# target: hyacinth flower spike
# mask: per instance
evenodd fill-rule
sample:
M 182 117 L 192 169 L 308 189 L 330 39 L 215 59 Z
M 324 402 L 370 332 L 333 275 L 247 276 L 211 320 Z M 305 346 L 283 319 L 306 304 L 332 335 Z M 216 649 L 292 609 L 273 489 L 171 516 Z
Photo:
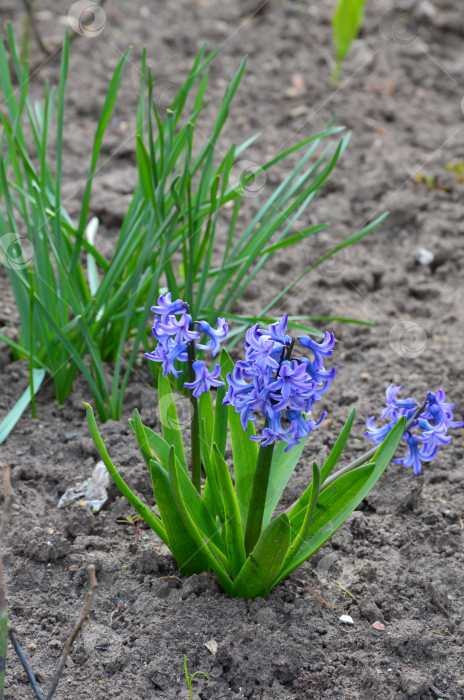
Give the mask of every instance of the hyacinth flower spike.
M 151 308 L 156 313 L 152 330 L 157 345 L 154 351 L 145 355 L 149 360 L 161 363 L 163 377 L 171 374 L 177 378 L 184 371 L 177 365 L 186 363 L 188 367 L 188 381 L 183 382 L 183 386 L 192 391 L 190 399 L 192 408 L 191 443 L 192 480 L 197 490 L 201 492 L 201 459 L 199 415 L 197 401 L 201 395 L 210 391 L 211 387 L 223 386 L 224 382 L 220 380 L 221 367 L 217 364 L 211 374 L 203 361 L 196 359 L 195 348 L 211 352 L 212 357 L 216 355 L 220 348 L 220 342 L 227 337 L 228 325 L 225 319 L 219 318 L 217 331 L 205 321 L 193 321 L 189 312 L 190 306 L 180 298 L 172 302 L 171 293 L 159 296 L 157 304 Z M 211 339 L 204 345 L 197 343 L 202 332 Z
M 324 359 L 332 354 L 335 341 L 334 335 L 326 332 L 323 341 L 319 343 L 306 336 L 299 338 L 299 343 L 304 350 L 309 349 L 314 358 L 292 358 L 295 342 L 287 332 L 288 316 L 284 315 L 281 320 L 269 326 L 267 331 L 256 325 L 247 331 L 245 341 L 246 361 L 240 361 L 233 374 L 227 374 L 228 391 L 223 403 L 234 407 L 241 417 L 243 429 L 247 429 L 248 421 L 252 422 L 256 420 L 255 412 L 260 409 L 264 418 L 264 426 L 258 435 L 250 435 L 251 439 L 261 443 L 251 493 L 245 537 L 245 549 L 248 554 L 255 546 L 261 530 L 274 446 L 278 442 L 284 441 L 287 445 L 284 451 L 289 451 L 309 435 L 324 419 L 325 415 L 317 422 L 306 417 L 316 401 L 320 399 L 321 389 L 335 377 L 336 369 L 326 371 L 323 364 Z
M 451 437 L 448 433 L 448 428 L 458 428 L 464 426 L 464 422 L 454 420 L 453 412 L 454 404 L 446 402 L 445 392 L 441 389 L 436 393 L 428 392 L 424 402 L 421 407 L 413 398 L 400 399 L 396 397 L 403 387 L 392 384 L 386 391 L 386 407 L 381 414 L 381 418 L 392 417 L 389 423 L 379 428 L 375 428 L 374 417 L 368 419 L 365 436 L 374 440 L 375 444 L 379 444 L 392 427 L 402 415 L 408 419 L 408 429 L 402 437 L 407 446 L 407 455 L 393 461 L 407 467 L 413 466 L 415 475 L 421 475 L 421 462 L 429 462 L 436 458 L 440 447 L 449 444 Z

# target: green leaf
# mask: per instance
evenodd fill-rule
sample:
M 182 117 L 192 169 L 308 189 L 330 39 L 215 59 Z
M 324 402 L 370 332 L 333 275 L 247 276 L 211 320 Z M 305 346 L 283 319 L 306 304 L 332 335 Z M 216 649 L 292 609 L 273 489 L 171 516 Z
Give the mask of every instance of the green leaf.
M 293 447 L 286 454 L 285 449 L 288 445 L 281 440 L 275 447 L 272 458 L 271 469 L 263 519 L 263 527 L 268 524 L 277 505 L 288 482 L 296 467 L 304 448 L 305 442 L 301 440 L 300 444 Z
M 95 257 L 88 251 L 87 258 L 87 267 L 90 292 L 92 296 L 96 295 L 100 283 L 98 273 Z M 94 247 L 96 233 L 97 233 L 99 222 L 98 218 L 93 217 L 88 224 L 85 230 L 85 235 L 90 245 Z
M 284 579 L 295 569 L 299 566 L 324 544 L 348 517 L 361 501 L 364 496 L 359 496 L 375 469 L 374 465 L 365 465 L 344 475 L 319 495 L 316 507 L 304 541 L 295 555 L 282 570 L 273 585 Z M 296 536 L 301 529 L 307 509 L 300 513 L 291 521 L 292 531 Z
M 187 466 L 183 442 L 176 405 L 176 401 L 171 388 L 168 378 L 163 376 L 161 369 L 158 375 L 158 403 L 163 436 L 168 445 L 174 445 L 176 455 L 184 469 L 187 471 Z M 189 398 L 181 396 L 182 402 L 189 402 Z M 186 404 L 183 404 L 183 408 L 186 408 Z
M 366 0 L 338 0 L 332 22 L 337 64 L 334 76 L 334 82 L 338 81 L 339 69 L 342 62 L 348 52 L 353 41 L 357 36 L 361 27 L 364 13 L 364 7 Z
M 221 540 L 215 523 L 205 504 L 190 480 L 188 474 L 179 461 L 174 452 L 174 458 L 177 464 L 179 475 L 178 479 L 183 496 L 189 504 L 189 507 L 196 522 L 201 524 L 201 528 L 214 543 L 216 547 L 221 548 Z M 137 428 L 136 421 L 131 420 L 129 422 L 135 434 L 144 458 L 148 458 L 149 463 L 153 458 L 152 449 L 157 458 L 156 460 L 168 473 L 170 454 L 172 448 L 162 437 L 147 427 L 140 424 Z M 140 427 L 143 427 L 146 438 L 146 444 L 141 434 Z M 136 411 L 136 420 L 138 413 Z
M 290 545 L 290 524 L 286 514 L 281 514 L 269 523 L 261 534 L 259 539 L 234 582 L 232 595 L 249 599 L 260 597 L 266 598 L 276 577 L 277 577 Z
M 289 237 L 278 243 L 267 248 L 259 253 L 260 255 L 264 255 L 275 252 L 280 249 L 288 247 L 303 240 L 307 237 L 327 228 L 329 225 L 324 223 L 314 226 L 308 228 L 300 232 Z
M 228 407 L 222 403 L 226 393 L 226 386 L 221 386 L 217 388 L 216 395 L 216 401 L 214 413 L 213 441 L 216 445 L 222 455 L 224 455 L 226 447 L 228 428 Z
M 167 546 L 168 540 L 166 532 L 162 522 L 146 505 L 141 502 L 122 478 L 119 474 L 110 457 L 109 456 L 98 429 L 92 407 L 88 404 L 85 404 L 87 421 L 90 433 L 96 447 L 101 460 L 103 461 L 108 471 L 114 482 L 123 495 L 145 521 L 156 533 Z
M 214 413 L 211 392 L 207 392 L 200 395 L 198 402 L 200 421 L 204 421 L 204 427 L 205 431 L 204 436 L 206 443 L 204 446 L 210 453 L 211 451 L 213 442 L 214 422 Z
M 343 451 L 351 431 L 351 429 L 355 414 L 355 407 L 350 412 L 350 413 L 340 434 L 326 460 L 321 470 L 321 482 L 322 485 L 338 462 Z M 312 493 L 312 482 L 303 493 L 293 507 L 289 513 L 289 517 L 291 521 L 306 508 Z
M 231 572 L 233 579 L 237 576 L 246 559 L 243 533 L 238 505 L 228 467 L 222 455 L 214 443 L 213 449 L 219 485 L 221 491 L 224 507 L 224 521 L 225 539 L 227 552 L 231 567 Z
M 140 417 L 139 411 L 135 408 L 135 419 L 130 421 L 130 424 L 134 431 L 138 445 L 147 468 L 149 469 L 151 461 L 155 461 L 154 456 L 149 444 L 145 430 Z
M 337 464 L 342 454 L 351 431 L 351 430 L 355 415 L 355 408 L 352 408 L 345 423 L 343 428 L 338 437 L 321 470 L 321 483 L 322 485 Z
M 207 448 L 202 450 L 202 460 L 204 467 L 207 476 L 203 493 L 203 500 L 211 514 L 218 514 L 221 522 L 225 521 L 223 498 L 221 494 L 218 478 L 216 465 L 216 461 L 212 452 L 207 446 L 208 441 L 205 436 L 205 420 L 203 419 L 200 425 L 201 435 L 201 445 Z
M 182 471 L 178 469 L 174 455 L 174 448 L 171 448 L 169 459 L 169 478 L 173 495 L 178 509 L 182 517 L 185 526 L 190 536 L 196 544 L 198 548 L 208 559 L 209 565 L 214 572 L 228 594 L 232 593 L 232 582 L 227 572 L 230 568 L 230 565 L 223 553 L 219 551 L 203 532 L 199 528 L 192 516 L 186 503 L 183 497 L 179 481 L 179 477 Z
M 317 464 L 314 461 L 313 466 L 313 475 L 311 487 L 311 491 L 302 525 L 295 539 L 291 545 L 284 564 L 284 569 L 298 553 L 301 544 L 306 538 L 318 499 L 321 482 L 321 472 Z
M 346 247 L 353 245 L 371 232 L 384 221 L 388 215 L 387 211 L 375 220 L 331 249 L 325 253 L 317 260 L 308 267 L 294 279 L 281 291 L 273 299 L 260 313 L 265 314 L 271 308 L 286 294 L 308 274 L 330 257 Z
M 14 406 L 5 417 L 0 424 L 0 444 L 4 442 L 18 421 L 29 404 L 31 399 L 31 387 L 28 387 Z M 45 376 L 45 371 L 42 369 L 33 369 L 33 391 L 35 395 L 40 387 Z
M 181 574 L 187 576 L 201 573 L 209 568 L 208 559 L 199 551 L 197 546 L 190 536 L 183 522 L 172 493 L 168 475 L 165 469 L 154 460 L 150 460 L 149 469 L 152 480 L 155 499 L 166 533 L 168 540 L 167 544 L 177 562 Z
M 250 499 L 258 455 L 258 447 L 256 442 L 250 439 L 250 435 L 255 435 L 254 426 L 249 423 L 247 433 L 243 429 L 239 415 L 232 406 L 228 406 L 228 417 L 232 446 L 236 495 L 239 506 L 243 529 L 246 525 Z M 233 372 L 234 365 L 227 352 L 223 349 L 220 360 L 223 379 L 229 373 Z
M 383 473 L 393 457 L 404 432 L 406 421 L 404 416 L 393 428 L 379 447 L 373 458 L 373 462 L 343 474 L 320 494 L 312 521 L 308 531 L 307 536 L 298 553 L 288 566 L 283 569 L 274 585 L 288 576 L 293 570 L 299 566 L 324 544 L 368 494 Z M 291 521 L 292 529 L 301 527 L 301 511 Z

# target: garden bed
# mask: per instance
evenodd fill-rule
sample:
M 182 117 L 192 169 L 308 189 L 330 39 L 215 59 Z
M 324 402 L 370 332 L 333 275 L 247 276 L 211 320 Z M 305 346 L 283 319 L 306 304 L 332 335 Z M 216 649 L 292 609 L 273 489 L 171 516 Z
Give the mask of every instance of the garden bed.
M 262 138 L 252 146 L 253 159 L 258 164 L 279 149 L 323 129 L 333 117 L 353 131 L 352 139 L 323 194 L 313 202 L 301 225 L 330 221 L 332 226 L 315 238 L 282 252 L 254 281 L 236 311 L 252 315 L 310 263 L 385 210 L 392 212 L 381 228 L 318 268 L 282 300 L 278 313 L 357 318 L 376 322 L 374 327 L 324 323 L 340 340 L 332 357 L 340 372 L 323 401 L 329 420 L 312 435 L 299 468 L 285 494 L 290 504 L 308 483 L 312 459 L 323 461 L 353 405 L 357 405 L 352 459 L 370 446 L 362 435 L 367 417 L 380 414 L 386 387 L 394 381 L 416 398 L 442 387 L 460 411 L 464 394 L 462 271 L 464 260 L 463 185 L 446 164 L 464 161 L 464 89 L 463 32 L 459 11 L 452 2 L 416 2 L 398 25 L 392 2 L 370 3 L 362 33 L 343 66 L 339 86 L 332 86 L 331 7 L 273 0 L 251 18 L 259 3 L 228 2 L 124 3 L 116 0 L 108 5 L 106 30 L 93 40 L 78 38 L 72 45 L 65 121 L 64 198 L 72 216 L 78 211 L 96 121 L 110 75 L 126 46 L 134 46 L 105 142 L 90 211 L 101 220 L 101 236 L 110 252 L 136 179 L 133 133 L 142 45 L 146 45 L 162 103 L 184 79 L 202 43 L 224 45 L 211 67 L 212 99 L 203 119 L 213 118 L 226 82 L 248 52 L 248 65 L 223 138 L 224 149 L 262 130 Z M 82 401 L 91 400 L 86 385 L 78 379 L 68 403 L 58 407 L 50 380 L 38 391 L 36 421 L 26 412 L 2 447 L 2 459 L 11 466 L 16 500 L 5 549 L 5 573 L 10 619 L 42 687 L 48 687 L 64 643 L 73 626 L 86 593 L 87 565 L 95 564 L 100 589 L 90 619 L 77 640 L 55 698 L 188 698 L 183 666 L 185 653 L 190 673 L 201 669 L 211 677 L 195 676 L 193 687 L 202 700 L 225 698 L 375 700 L 463 698 L 464 443 L 460 432 L 419 478 L 400 465 L 391 465 L 377 486 L 334 537 L 314 557 L 273 590 L 267 600 L 227 599 L 211 575 L 181 579 L 166 547 L 144 526 L 119 523 L 134 513 L 112 485 L 105 508 L 97 515 L 78 503 L 60 510 L 56 503 L 67 488 L 90 475 L 98 459 L 88 433 Z M 145 424 L 155 428 L 158 418 L 151 378 L 144 360 L 132 377 L 126 396 L 123 419 L 100 427 L 108 450 L 135 491 L 150 502 L 152 488 L 127 422 L 137 407 Z M 9 349 L 0 348 L 1 418 L 28 385 L 26 363 L 13 363 Z M 7 700 L 24 700 L 33 697 L 20 663 L 10 649 L 5 694 Z M 14 336 L 17 320 L 5 270 L 0 268 L 0 331 Z M 36 3 L 50 8 L 37 17 L 48 42 L 59 41 L 63 28 L 54 3 Z M 45 79 L 56 83 L 60 59 L 47 60 L 32 79 L 32 95 L 41 96 Z M 0 14 L 18 28 L 22 16 L 11 1 Z M 341 615 L 350 615 L 354 624 L 340 622 Z M 41 58 L 33 45 L 32 63 Z M 64 17 L 67 4 L 57 3 Z M 434 254 L 427 263 L 423 250 Z

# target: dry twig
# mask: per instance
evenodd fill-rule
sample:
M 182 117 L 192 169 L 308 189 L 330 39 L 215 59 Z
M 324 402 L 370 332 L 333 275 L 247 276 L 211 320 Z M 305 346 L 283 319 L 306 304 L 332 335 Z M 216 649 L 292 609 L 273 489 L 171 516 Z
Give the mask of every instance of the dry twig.
M 52 683 L 50 690 L 45 700 L 50 700 L 54 694 L 66 662 L 68 656 L 71 650 L 74 641 L 82 625 L 87 621 L 89 614 L 94 602 L 98 587 L 98 583 L 96 578 L 94 565 L 90 565 L 88 569 L 90 588 L 84 603 L 81 614 L 64 646 Z
M 3 562 L 3 542 L 10 516 L 13 503 L 13 494 L 11 486 L 10 466 L 2 462 L 2 478 L 4 502 L 0 527 L 0 698 L 3 697 L 3 692 L 5 675 L 8 633 L 8 618 L 6 602 L 6 597 L 4 585 Z
M 427 585 L 427 591 L 429 594 L 432 602 L 439 611 L 448 618 L 452 617 L 451 616 L 448 610 L 442 605 L 438 599 L 437 594 L 433 585 L 430 581 Z
M 46 696 L 46 700 L 51 700 L 55 692 L 72 646 L 77 635 L 82 626 L 87 620 L 95 598 L 98 587 L 98 583 L 96 578 L 94 565 L 90 565 L 88 569 L 90 588 L 85 600 L 80 616 L 65 644 L 58 663 L 48 695 Z M 10 638 L 30 682 L 37 700 L 43 700 L 34 675 L 15 636 L 13 630 L 9 631 Z

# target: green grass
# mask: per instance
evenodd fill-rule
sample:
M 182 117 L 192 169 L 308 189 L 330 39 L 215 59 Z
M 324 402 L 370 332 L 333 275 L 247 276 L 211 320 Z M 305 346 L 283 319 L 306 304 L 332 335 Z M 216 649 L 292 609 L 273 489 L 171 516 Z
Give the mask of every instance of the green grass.
M 64 207 L 62 197 L 63 138 L 70 41 L 64 41 L 58 85 L 46 86 L 42 101 L 33 103 L 29 96 L 30 78 L 27 65 L 20 61 L 13 31 L 8 27 L 8 47 L 0 39 L 0 85 L 3 101 L 0 132 L 0 256 L 6 267 L 20 319 L 19 338 L 14 341 L 0 334 L 0 339 L 9 344 L 16 358 L 28 358 L 31 378 L 34 370 L 42 369 L 53 379 L 57 401 L 62 404 L 70 393 L 77 374 L 84 376 L 101 420 L 120 418 L 126 388 L 140 350 L 152 350 L 147 326 L 153 301 L 166 286 L 191 304 L 193 316 L 201 314 L 212 321 L 220 314 L 234 319 L 235 327 L 230 335 L 232 344 L 239 339 L 249 320 L 233 315 L 234 305 L 271 257 L 319 232 L 327 223 L 300 229 L 298 222 L 335 167 L 350 138 L 341 127 L 331 127 L 296 144 L 259 166 L 260 178 L 279 165 L 287 174 L 275 188 L 265 187 L 259 195 L 260 208 L 243 227 L 241 220 L 253 172 L 236 179 L 237 164 L 256 137 L 223 153 L 217 145 L 245 69 L 245 59 L 227 85 L 213 125 L 204 144 L 199 148 L 197 130 L 207 98 L 210 64 L 218 52 L 201 50 L 165 115 L 158 112 L 152 76 L 143 53 L 135 139 L 138 181 L 110 257 L 105 257 L 99 250 L 98 221 L 91 218 L 92 185 L 98 169 L 103 139 L 116 103 L 120 82 L 131 50 L 125 51 L 109 83 L 94 136 L 78 220 L 74 223 Z M 373 224 L 342 243 L 339 248 L 354 242 L 373 228 Z M 224 243 L 222 258 L 218 259 L 216 241 L 218 230 Z M 284 292 L 280 292 L 261 311 L 267 315 Z M 53 142 L 57 156 L 51 159 L 49 149 Z M 287 292 L 303 275 L 286 286 Z M 335 249 L 309 268 L 322 262 Z

